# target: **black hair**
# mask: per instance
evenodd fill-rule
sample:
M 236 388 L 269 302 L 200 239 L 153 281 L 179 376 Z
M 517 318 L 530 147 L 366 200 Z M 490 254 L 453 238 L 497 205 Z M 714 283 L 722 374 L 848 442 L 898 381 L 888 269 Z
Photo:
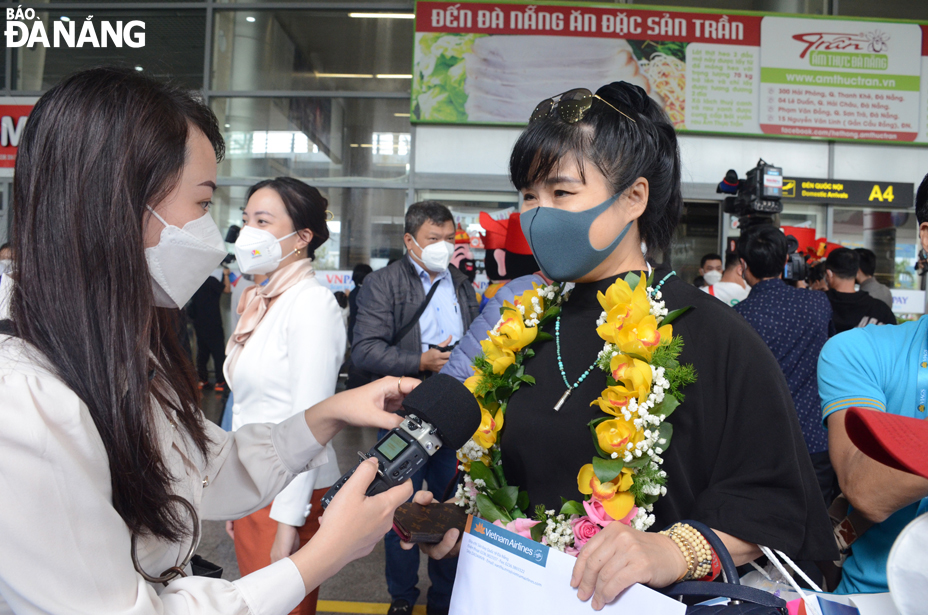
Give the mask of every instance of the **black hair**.
M 740 265 L 740 258 L 738 254 L 737 250 L 730 250 L 726 252 L 725 259 L 725 264 L 724 266 L 726 271 L 736 267 Z
M 369 264 L 364 263 L 360 263 L 354 266 L 352 274 L 352 279 L 356 286 L 356 287 L 360 287 L 368 274 L 372 273 L 373 269 Z
M 865 248 L 856 248 L 855 251 L 858 255 L 859 259 L 859 269 L 866 276 L 871 277 L 875 274 L 876 268 L 876 256 L 874 252 Z
M 443 225 L 449 221 L 453 221 L 453 217 L 449 209 L 437 201 L 428 200 L 415 203 L 410 206 L 405 215 L 405 233 L 410 235 L 415 238 L 422 225 L 427 221 L 439 226 Z
M 344 308 L 348 307 L 348 298 L 344 291 L 337 291 L 333 293 L 336 300 L 340 308 L 344 309 Z
M 810 268 L 809 267 L 808 282 L 811 283 L 818 282 L 824 279 L 825 277 L 826 266 L 824 261 L 820 261 L 820 262 Z
M 860 259 L 858 254 L 853 250 L 848 248 L 842 247 L 831 252 L 826 259 L 826 268 L 831 271 L 836 277 L 844 279 L 855 279 L 859 268 Z
M 737 242 L 737 252 L 740 258 L 744 260 L 752 275 L 759 279 L 774 278 L 783 273 L 788 251 L 786 236 L 777 228 L 769 224 L 762 224 L 750 228 L 742 233 Z
M 510 158 L 510 178 L 517 190 L 526 189 L 541 182 L 555 172 L 562 161 L 572 156 L 576 159 L 583 180 L 585 163 L 592 163 L 605 177 L 615 195 L 624 192 L 641 176 L 649 182 L 649 197 L 646 209 L 637 221 L 640 237 L 647 245 L 649 254 L 668 251 L 682 213 L 681 166 L 676 134 L 666 112 L 641 88 L 623 81 L 609 84 L 598 89 L 595 94 L 609 103 L 594 98 L 590 109 L 582 119 L 570 125 L 554 114 L 530 123 L 517 140 Z
M 928 222 L 928 174 L 926 174 L 919 186 L 916 193 L 915 205 L 917 221 L 918 221 L 919 225 L 925 222 Z
M 705 267 L 706 262 L 710 260 L 717 260 L 721 262 L 723 260 L 721 255 L 713 253 L 704 255 L 701 259 L 700 264 L 701 268 Z
M 175 412 L 178 427 L 206 458 L 210 443 L 199 408 L 195 374 L 176 337 L 178 310 L 156 309 L 145 249 L 143 231 L 148 209 L 161 203 L 179 182 L 188 156 L 188 140 L 192 131 L 201 131 L 211 142 L 218 161 L 223 157 L 224 143 L 213 111 L 186 91 L 153 80 L 134 70 L 103 67 L 82 71 L 67 77 L 43 95 L 33 108 L 18 148 L 13 185 L 13 221 L 14 283 L 11 299 L 11 317 L 18 336 L 39 350 L 53 373 L 86 405 L 108 459 L 113 506 L 130 530 L 173 542 L 190 533 L 189 520 L 173 501 L 176 477 L 172 475 L 161 450 L 157 413 Z
M 307 256 L 311 259 L 315 259 L 315 250 L 329 239 L 329 230 L 326 223 L 328 201 L 316 188 L 296 179 L 289 177 L 278 177 L 274 179 L 261 181 L 249 188 L 246 198 L 246 202 L 259 190 L 266 187 L 275 190 L 281 198 L 290 217 L 295 231 L 306 229 L 310 230 L 313 236 L 307 247 Z

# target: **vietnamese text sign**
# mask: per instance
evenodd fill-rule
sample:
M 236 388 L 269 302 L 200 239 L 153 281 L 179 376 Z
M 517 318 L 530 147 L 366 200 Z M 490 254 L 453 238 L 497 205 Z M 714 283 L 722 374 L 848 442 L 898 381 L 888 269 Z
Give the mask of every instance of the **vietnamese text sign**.
M 770 16 L 757 13 L 710 13 L 604 5 L 427 1 L 417 3 L 411 114 L 412 122 L 507 124 L 524 124 L 539 101 L 576 87 L 596 88 L 619 79 L 640 86 L 665 109 L 677 130 L 886 141 L 927 141 L 928 93 L 922 73 L 928 46 L 923 39 L 928 26 L 917 24 Z
M 782 200 L 788 202 L 793 200 L 817 203 L 840 204 L 870 207 L 881 207 L 900 209 L 912 209 L 914 205 L 914 183 L 905 183 L 867 182 L 867 181 L 796 177 L 797 178 L 783 177 Z
M 450 607 L 449 615 L 510 615 L 514 613 L 554 613 L 565 614 L 594 613 L 589 601 L 585 603 L 580 601 L 570 583 L 575 558 L 475 517 L 469 517 L 463 537 Z M 685 605 L 644 586 L 635 583 L 604 609 L 600 613 L 647 613 L 651 615 L 683 615 L 686 609 Z

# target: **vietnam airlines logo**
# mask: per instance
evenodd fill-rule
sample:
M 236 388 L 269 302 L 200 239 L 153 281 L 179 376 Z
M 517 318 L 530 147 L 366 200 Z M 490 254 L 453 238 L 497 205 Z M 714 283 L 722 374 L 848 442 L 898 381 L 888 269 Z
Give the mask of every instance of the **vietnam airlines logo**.
M 261 255 L 260 251 L 256 249 L 255 249 L 251 251 L 251 255 L 253 258 L 260 257 Z
M 486 529 L 482 523 L 478 523 L 473 530 L 477 533 L 481 534 L 486 535 Z

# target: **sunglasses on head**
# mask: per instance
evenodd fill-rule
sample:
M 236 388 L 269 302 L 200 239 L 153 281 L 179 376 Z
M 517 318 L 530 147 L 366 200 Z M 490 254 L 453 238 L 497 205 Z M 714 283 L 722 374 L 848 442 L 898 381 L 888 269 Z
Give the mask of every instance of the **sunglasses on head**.
M 637 123 L 634 119 L 601 97 L 584 88 L 576 88 L 544 100 L 537 105 L 530 118 L 529 123 L 531 123 L 556 113 L 560 119 L 567 123 L 572 124 L 581 120 L 591 108 L 594 98 L 602 102 L 632 122 Z

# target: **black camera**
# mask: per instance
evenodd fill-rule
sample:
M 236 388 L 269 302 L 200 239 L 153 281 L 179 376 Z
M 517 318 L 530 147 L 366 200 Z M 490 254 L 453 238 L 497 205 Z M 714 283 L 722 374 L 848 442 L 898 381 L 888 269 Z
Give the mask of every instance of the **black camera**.
M 736 195 L 727 197 L 724 201 L 724 212 L 741 217 L 752 216 L 771 216 L 782 212 L 782 205 L 781 201 L 783 181 L 782 168 L 770 164 L 760 159 L 755 167 L 747 172 L 746 179 L 740 180 L 734 170 L 729 170 L 718 186 L 716 192 Z
M 797 282 L 807 280 L 809 269 L 806 259 L 803 255 L 798 253 L 799 242 L 793 235 L 786 235 L 787 240 L 788 254 L 784 269 L 784 280 Z
M 362 462 L 373 457 L 378 461 L 377 474 L 366 492 L 368 496 L 379 494 L 410 479 L 436 451 L 446 446 L 456 450 L 463 446 L 476 431 L 481 421 L 480 407 L 472 393 L 462 384 L 448 375 L 437 374 L 420 383 L 403 401 L 404 419 L 399 427 L 392 429 L 372 447 L 368 453 L 358 452 Z M 338 492 L 355 472 L 356 467 L 339 479 L 321 499 L 323 508 L 327 507 Z

